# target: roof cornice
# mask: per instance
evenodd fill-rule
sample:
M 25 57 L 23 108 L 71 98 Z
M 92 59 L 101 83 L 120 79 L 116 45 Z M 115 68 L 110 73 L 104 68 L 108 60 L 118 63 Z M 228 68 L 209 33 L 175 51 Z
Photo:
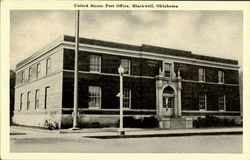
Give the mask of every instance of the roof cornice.
M 95 40 L 87 39 L 83 39 L 88 41 L 89 44 L 81 43 L 80 44 L 80 50 L 85 51 L 92 51 L 98 53 L 112 54 L 116 55 L 125 56 L 144 58 L 161 59 L 167 59 L 169 58 L 176 61 L 181 62 L 196 63 L 196 65 L 202 65 L 206 66 L 206 65 L 220 68 L 225 67 L 229 69 L 239 69 L 239 65 L 230 63 L 222 62 L 217 62 L 209 60 L 204 60 L 191 57 L 181 56 L 169 55 L 166 53 L 159 53 L 144 51 L 143 47 L 146 45 L 142 45 L 140 50 L 139 50 L 138 46 L 129 45 L 125 44 Z M 35 53 L 31 56 L 18 63 L 16 66 L 16 70 L 17 70 L 21 68 L 25 65 L 45 54 L 58 47 L 62 45 L 63 48 L 68 48 L 73 49 L 74 47 L 74 42 L 65 40 L 68 39 L 65 37 L 75 38 L 71 36 L 66 36 L 64 35 L 59 38 L 45 47 Z M 180 53 L 186 55 L 184 54 L 195 56 L 200 56 L 192 54 L 190 51 L 174 50 L 173 48 L 173 51 L 180 51 L 184 53 Z M 234 61 L 236 62 L 238 61 L 234 60 L 218 58 L 218 60 L 230 61 Z M 202 56 L 202 57 L 215 58 L 217 57 Z M 117 47 L 113 47 L 112 45 L 117 45 L 119 46 Z M 121 48 L 118 48 L 118 47 L 123 45 L 125 45 Z M 105 43 L 106 46 L 103 46 L 102 43 Z M 166 48 L 165 47 L 166 51 L 171 49 Z M 161 50 L 161 47 L 157 47 L 160 48 Z

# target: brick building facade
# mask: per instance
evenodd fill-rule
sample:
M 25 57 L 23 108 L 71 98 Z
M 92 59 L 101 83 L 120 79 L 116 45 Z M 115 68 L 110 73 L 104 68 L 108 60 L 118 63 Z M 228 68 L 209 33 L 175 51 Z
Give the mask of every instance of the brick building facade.
M 235 118 L 239 118 L 240 114 L 240 105 L 238 63 L 236 60 L 225 59 L 192 54 L 192 52 L 146 45 L 137 46 L 103 41 L 80 38 L 79 59 L 79 124 L 86 124 L 97 123 L 103 126 L 115 126 L 119 118 L 119 98 L 116 96 L 119 91 L 119 75 L 117 69 L 121 63 L 125 68 L 124 81 L 124 115 L 132 115 L 138 117 L 154 115 L 161 121 L 170 118 L 193 118 L 210 114 Z M 15 103 L 14 120 L 15 123 L 24 125 L 43 126 L 46 120 L 50 120 L 57 121 L 61 127 L 72 125 L 73 98 L 74 78 L 74 37 L 68 36 L 63 37 L 52 43 L 28 58 L 17 64 L 16 69 Z M 162 123 L 160 127 L 165 127 Z

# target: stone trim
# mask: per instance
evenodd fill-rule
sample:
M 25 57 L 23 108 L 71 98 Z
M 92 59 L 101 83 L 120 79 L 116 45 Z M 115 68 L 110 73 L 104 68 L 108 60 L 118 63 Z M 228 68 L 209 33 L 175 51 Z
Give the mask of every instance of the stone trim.
M 228 68 L 236 70 L 238 70 L 240 66 L 227 63 L 209 61 L 192 58 L 183 57 L 177 56 L 165 55 L 161 54 L 142 51 L 135 51 L 127 49 L 120 49 L 109 47 L 98 46 L 94 45 L 84 44 L 80 43 L 79 46 L 79 50 L 83 51 L 86 50 L 90 51 L 106 53 L 107 54 L 124 55 L 132 57 L 138 57 L 142 58 L 143 57 L 153 59 L 157 58 L 162 60 L 167 59 L 169 59 L 177 62 L 179 61 L 192 64 L 194 65 L 209 66 L 220 68 Z M 45 53 L 46 53 L 61 45 L 66 48 L 74 49 L 74 43 L 72 42 L 67 41 L 63 40 L 65 36 L 62 36 L 62 37 L 53 42 L 26 59 L 22 61 L 17 64 L 17 69 L 19 69 L 20 68 L 34 59 L 36 59 Z
M 81 51 L 87 51 L 99 53 L 101 52 L 102 53 L 114 55 L 125 55 L 131 57 L 144 58 L 160 60 L 171 60 L 175 62 L 185 63 L 195 65 L 206 66 L 218 68 L 225 68 L 229 69 L 238 70 L 240 66 L 236 65 L 224 63 L 214 62 L 209 61 L 201 60 L 190 58 L 185 58 L 176 56 L 164 55 L 155 53 L 134 51 L 117 49 L 113 48 L 105 47 L 94 46 L 92 45 L 80 44 L 79 49 Z M 73 43 L 71 42 L 64 42 L 65 46 L 65 48 L 70 49 L 74 49 Z
M 90 109 L 82 108 L 78 108 L 79 113 L 82 114 L 86 114 L 91 115 L 96 114 L 103 115 L 107 114 L 108 115 L 119 115 L 120 111 L 119 109 Z M 130 109 L 128 110 L 124 110 L 124 115 L 130 115 L 132 116 L 136 114 L 141 115 L 156 115 L 156 110 L 147 110 L 143 109 L 145 110 L 135 109 Z M 70 108 L 62 108 L 62 114 L 72 114 L 72 110 L 74 109 Z
M 90 74 L 96 74 L 108 76 L 114 76 L 119 77 L 119 74 L 106 73 L 94 72 L 83 71 L 79 71 L 79 73 Z M 155 79 L 155 77 L 146 76 L 142 76 L 130 75 L 124 74 L 123 77 L 127 77 L 138 78 L 144 78 L 151 79 Z M 73 70 L 68 70 L 64 69 L 63 72 L 69 72 L 73 73 L 75 71 Z
M 181 79 L 182 82 L 186 82 L 195 83 L 207 84 L 220 85 L 234 86 L 239 86 L 239 84 L 233 84 L 225 83 L 221 84 L 223 83 L 209 82 L 203 82 L 191 80 Z
M 190 110 L 182 110 L 182 116 L 198 116 L 213 115 L 219 115 L 217 116 L 225 115 L 230 116 L 228 115 L 233 116 L 240 116 L 240 111 L 206 111 Z
M 15 89 L 21 87 L 35 82 L 46 78 L 57 74 L 62 73 L 62 71 L 59 71 L 52 73 L 48 75 L 46 75 L 42 77 L 41 77 L 38 79 L 32 80 L 34 81 L 27 82 L 23 84 L 18 85 L 14 87 Z

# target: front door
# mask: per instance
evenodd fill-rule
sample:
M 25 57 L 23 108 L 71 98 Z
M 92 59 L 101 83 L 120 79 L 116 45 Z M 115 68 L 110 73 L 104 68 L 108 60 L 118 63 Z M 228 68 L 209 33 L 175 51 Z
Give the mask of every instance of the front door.
M 174 115 L 174 91 L 172 87 L 168 86 L 163 90 L 163 110 L 164 116 L 171 117 Z
M 164 112 L 163 110 L 164 116 L 171 117 L 173 116 L 174 106 L 174 97 L 172 96 L 163 96 L 163 108 Z

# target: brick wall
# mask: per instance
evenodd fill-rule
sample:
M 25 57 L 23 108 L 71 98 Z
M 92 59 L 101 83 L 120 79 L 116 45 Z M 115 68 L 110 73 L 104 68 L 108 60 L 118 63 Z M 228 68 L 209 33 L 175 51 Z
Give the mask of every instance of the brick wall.
M 207 110 L 218 110 L 218 96 L 222 94 L 226 94 L 227 106 L 227 110 L 234 111 L 239 111 L 239 106 L 238 102 L 239 98 L 239 90 L 237 86 L 231 86 L 222 84 L 218 84 L 218 71 L 220 70 L 224 71 L 225 78 L 225 84 L 238 84 L 238 71 L 208 67 L 179 63 L 174 63 L 174 70 L 176 74 L 179 68 L 180 70 L 182 79 L 186 80 L 190 80 L 190 82 L 183 82 L 182 91 L 182 105 L 183 110 L 199 110 L 198 102 L 199 100 L 199 93 L 207 93 Z M 118 108 L 119 104 L 119 100 L 116 96 L 119 91 L 119 79 L 117 69 L 119 67 L 121 58 L 126 58 L 131 60 L 131 75 L 155 77 L 158 73 L 159 68 L 162 64 L 162 61 L 140 58 L 134 58 L 94 53 L 84 52 L 80 52 L 79 57 L 79 71 L 89 71 L 89 55 L 97 55 L 101 56 L 101 73 L 107 73 L 116 74 L 116 76 L 107 76 L 96 74 L 80 73 L 79 90 L 80 107 L 87 108 L 88 104 L 88 85 L 100 86 L 102 89 L 102 108 L 111 109 Z M 132 108 L 137 109 L 155 109 L 155 79 L 138 78 L 124 77 L 124 86 L 132 89 Z M 65 108 L 71 108 L 73 103 L 73 73 L 64 73 L 64 91 L 63 96 L 68 98 L 63 103 Z M 64 49 L 64 69 L 74 70 L 74 50 Z M 199 68 L 204 68 L 206 71 L 206 82 L 211 82 L 217 84 L 201 83 L 198 82 L 199 77 L 198 72 Z M 197 81 L 195 83 L 191 81 Z
M 53 74 L 47 77 L 31 83 L 15 88 L 15 110 L 13 119 L 14 123 L 23 125 L 40 126 L 44 126 L 45 119 L 46 120 L 53 119 L 59 123 L 60 121 L 60 116 L 62 104 L 62 72 L 60 72 L 56 74 Z M 39 90 L 39 107 L 35 109 L 35 96 L 36 90 Z M 27 109 L 27 95 L 29 91 L 30 93 L 30 106 L 28 110 Z M 45 107 L 45 89 L 46 87 L 50 87 L 47 93 L 47 99 L 46 110 Z M 20 95 L 23 94 L 23 103 L 21 111 L 20 109 Z
M 35 110 L 35 94 L 36 90 L 39 90 L 39 95 L 40 93 L 39 100 L 39 108 L 37 109 L 44 109 L 45 107 L 45 88 L 49 86 L 48 95 L 48 100 L 47 109 L 60 108 L 61 108 L 62 96 L 62 72 L 55 74 L 31 83 L 15 88 L 15 110 L 20 110 L 20 95 L 23 94 L 23 109 L 21 110 L 26 111 L 27 109 L 27 93 L 29 92 L 31 93 L 30 102 L 31 102 L 30 106 L 30 110 Z
M 88 92 L 88 86 L 100 86 L 102 89 L 102 109 L 119 109 L 119 99 L 116 95 L 118 94 L 119 90 L 119 76 L 109 76 L 94 74 L 85 73 L 81 73 L 79 76 L 79 108 L 88 108 L 88 99 L 89 101 Z M 156 109 L 155 103 L 156 99 L 155 90 L 155 79 L 144 79 L 128 77 L 124 77 L 124 88 L 131 88 L 131 109 Z M 73 104 L 73 82 L 74 84 L 73 72 L 69 73 L 70 72 L 64 72 L 63 87 L 63 102 L 63 108 L 72 108 Z
M 121 63 L 121 59 L 125 58 L 130 60 L 131 66 L 131 75 L 144 76 L 150 76 L 155 77 L 159 72 L 159 68 L 162 64 L 162 61 L 151 60 L 142 58 L 134 58 L 123 56 L 108 55 L 106 54 L 96 53 L 84 52 L 80 51 L 79 54 L 79 70 L 82 71 L 89 71 L 89 67 L 90 55 L 97 55 L 101 57 L 101 72 L 104 73 L 118 74 L 117 70 L 119 66 Z M 74 70 L 74 50 L 66 49 L 64 49 L 64 67 L 62 68 L 69 70 Z
M 32 61 L 26 65 L 17 69 L 16 74 L 16 86 L 18 86 L 22 85 L 22 71 L 26 72 L 25 73 L 25 80 L 24 84 L 28 83 L 28 71 L 30 67 L 32 71 L 32 74 L 30 82 L 44 78 L 45 76 L 46 78 L 46 61 L 49 57 L 51 60 L 51 73 L 62 71 L 63 67 L 63 51 L 62 49 L 60 50 L 53 50 Z M 36 79 L 36 76 L 37 64 L 40 64 L 41 71 L 39 79 Z
M 182 85 L 182 109 L 185 110 L 199 110 L 199 103 L 198 105 L 199 99 L 199 93 L 206 93 L 207 97 L 207 110 L 219 111 L 218 102 L 218 98 L 221 94 L 226 96 L 226 110 L 229 111 L 240 111 L 239 91 L 239 87 L 237 86 L 233 86 L 221 85 L 211 84 L 195 83 L 183 82 Z
M 55 112 L 55 118 L 59 121 L 60 117 L 62 102 L 62 78 L 63 74 L 62 70 L 63 66 L 63 57 L 62 50 L 53 50 L 39 57 L 30 62 L 26 65 L 17 69 L 17 79 L 15 89 L 15 111 L 13 119 L 15 123 L 24 125 L 28 125 L 39 126 L 43 125 L 45 120 L 51 118 L 50 112 Z M 51 59 L 51 73 L 46 76 L 46 61 L 47 57 Z M 36 68 L 38 63 L 40 63 L 41 70 L 39 78 L 36 78 Z M 36 90 L 39 90 L 39 105 L 35 107 Z M 25 70 L 26 78 L 25 83 L 22 83 L 21 72 Z M 30 92 L 30 106 L 27 110 L 27 100 L 28 92 Z M 45 107 L 45 93 L 46 87 L 50 87 L 47 90 L 47 97 L 46 110 Z M 31 77 L 30 81 L 27 80 L 29 67 L 31 70 Z M 23 102 L 21 110 L 20 109 L 21 94 L 23 94 Z
M 239 76 L 238 71 L 235 70 L 223 69 L 218 68 L 214 67 L 215 68 L 210 67 L 206 67 L 195 65 L 179 63 L 174 63 L 174 69 L 177 74 L 178 68 L 181 72 L 181 78 L 187 80 L 191 80 L 198 81 L 199 79 L 199 74 L 198 72 L 199 68 L 204 68 L 206 72 L 206 82 L 211 82 L 218 83 L 218 71 L 220 70 L 224 71 L 224 77 L 225 83 L 232 84 L 239 84 Z

